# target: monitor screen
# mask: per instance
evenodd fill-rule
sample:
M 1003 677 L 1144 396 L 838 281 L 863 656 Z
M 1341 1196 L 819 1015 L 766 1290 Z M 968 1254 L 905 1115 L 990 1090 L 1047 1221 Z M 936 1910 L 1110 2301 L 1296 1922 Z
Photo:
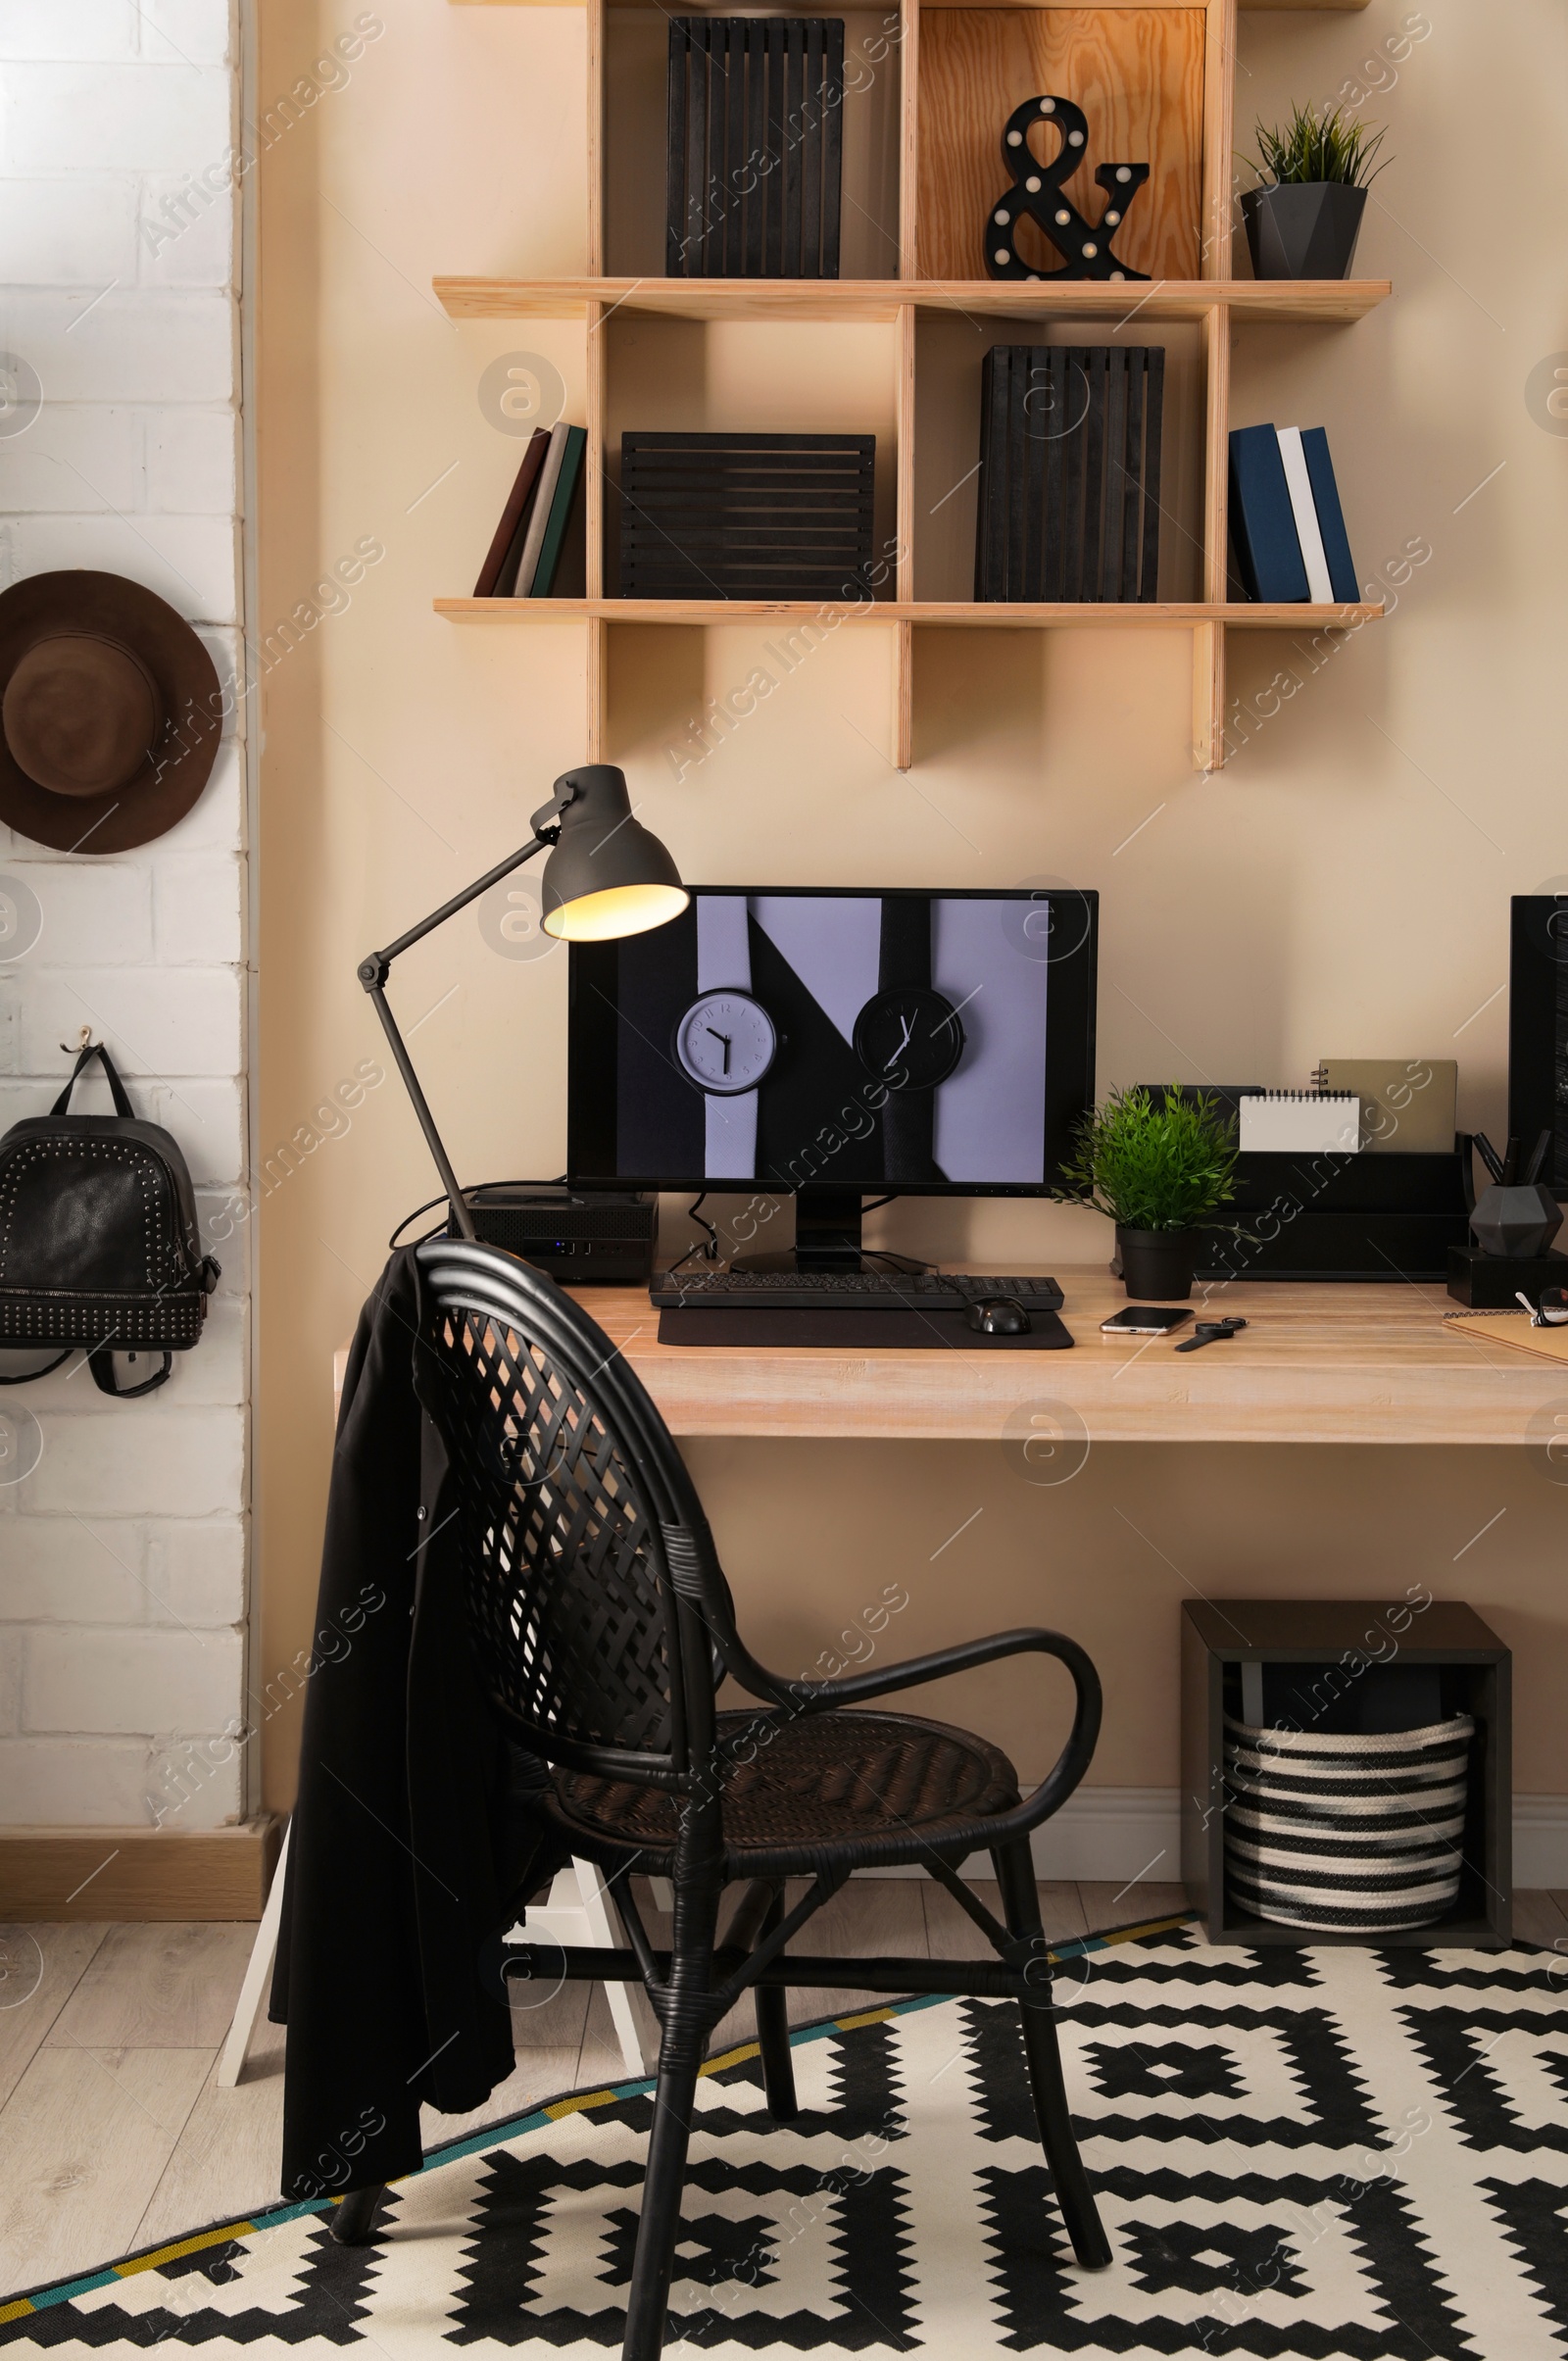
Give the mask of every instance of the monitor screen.
M 676 920 L 638 937 L 570 947 L 568 1165 L 573 1182 L 672 1189 L 728 1187 L 1040 1195 L 1054 1183 L 1075 1123 L 1093 1100 L 1098 895 L 1070 890 L 933 891 L 694 888 L 691 907 Z
M 1511 898 L 1508 1132 L 1520 1141 L 1524 1157 L 1528 1159 L 1542 1131 L 1549 1132 L 1552 1140 L 1541 1176 L 1558 1197 L 1568 1196 L 1568 896 L 1538 894 Z

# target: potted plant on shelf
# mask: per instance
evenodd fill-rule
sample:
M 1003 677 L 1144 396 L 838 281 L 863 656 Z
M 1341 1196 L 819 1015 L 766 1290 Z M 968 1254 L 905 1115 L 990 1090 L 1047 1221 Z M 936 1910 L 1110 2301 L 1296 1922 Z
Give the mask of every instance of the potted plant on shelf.
M 1234 1120 L 1210 1095 L 1165 1087 L 1158 1105 L 1145 1087 L 1115 1092 L 1081 1120 L 1057 1195 L 1062 1201 L 1092 1205 L 1114 1220 L 1122 1278 L 1131 1299 L 1177 1300 L 1192 1294 L 1200 1231 L 1208 1216 L 1234 1196 L 1237 1146 Z
M 1384 166 L 1369 170 L 1385 136 L 1351 121 L 1345 110 L 1297 106 L 1285 127 L 1256 125 L 1261 186 L 1243 193 L 1240 200 L 1254 274 L 1259 279 L 1343 278 L 1349 272 L 1371 180 Z

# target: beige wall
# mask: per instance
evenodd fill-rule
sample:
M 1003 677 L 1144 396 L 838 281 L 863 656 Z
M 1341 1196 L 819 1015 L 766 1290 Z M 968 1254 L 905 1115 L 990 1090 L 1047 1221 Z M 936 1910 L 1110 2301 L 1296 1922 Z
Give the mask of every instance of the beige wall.
M 1568 448 L 1526 412 L 1529 369 L 1568 342 L 1562 276 L 1564 29 L 1547 0 L 1516 0 L 1507 28 L 1443 0 L 1381 101 L 1396 160 L 1370 211 L 1358 267 L 1395 277 L 1396 298 L 1354 329 L 1250 332 L 1236 350 L 1238 419 L 1327 424 L 1363 581 L 1415 541 L 1432 553 L 1396 591 L 1397 613 L 1341 649 L 1212 780 L 1188 768 L 1189 645 L 1180 634 L 921 634 L 913 773 L 887 765 L 887 635 L 842 631 L 679 784 L 665 747 L 755 661 L 748 633 L 616 632 L 610 753 L 692 879 L 985 885 L 1047 874 L 1102 890 L 1101 1085 L 1168 1075 L 1299 1084 L 1319 1055 L 1459 1055 L 1463 1120 L 1502 1124 L 1506 896 L 1568 872 L 1559 700 Z M 571 324 L 453 325 L 428 295 L 431 274 L 582 268 L 582 18 L 575 12 L 378 0 L 383 34 L 263 160 L 260 525 L 263 633 L 368 536 L 386 555 L 264 678 L 262 1158 L 378 1045 L 355 961 L 515 844 L 554 774 L 583 757 L 582 647 L 574 629 L 462 630 L 431 615 L 432 596 L 468 590 L 519 451 L 480 415 L 475 384 L 490 359 L 523 349 L 554 359 L 581 417 L 583 332 Z M 1476 1602 L 1519 1652 L 1521 1788 L 1566 1790 L 1553 1698 L 1568 1665 L 1560 1568 L 1568 1500 L 1522 1453 L 1102 1448 L 1068 1487 L 1033 1490 L 989 1447 L 705 1444 L 691 1451 L 757 1646 L 794 1672 L 891 1580 L 911 1593 L 886 1643 L 903 1650 L 1018 1620 L 1057 1620 L 1092 1646 L 1107 1682 L 1101 1782 L 1173 1785 L 1177 1602 L 1193 1591 L 1393 1596 L 1413 1579 Z M 432 1186 L 411 1114 L 390 1081 L 265 1198 L 262 1217 L 259 1690 L 308 1639 L 330 1445 L 330 1358 L 381 1264 L 387 1232 Z M 505 961 L 466 917 L 399 966 L 396 991 L 447 1134 L 469 1176 L 556 1173 L 564 1154 L 564 958 Z M 819 331 L 795 355 L 765 330 L 691 339 L 681 369 L 694 418 L 872 423 L 888 413 L 888 341 L 873 330 Z M 1244 19 L 1237 144 L 1258 111 L 1336 90 L 1411 11 L 1379 0 L 1362 15 Z M 1102 1255 L 1097 1218 L 1029 1205 L 955 1205 L 879 1215 L 887 1239 L 995 1266 Z M 263 21 L 262 100 L 286 90 L 352 12 L 270 0 Z M 951 1690 L 935 1707 L 993 1730 L 1036 1767 L 1029 1674 Z M 1233 690 L 1250 704 L 1295 655 L 1289 639 L 1233 640 Z M 266 1726 L 268 1800 L 289 1798 L 297 1725 L 281 1710 Z

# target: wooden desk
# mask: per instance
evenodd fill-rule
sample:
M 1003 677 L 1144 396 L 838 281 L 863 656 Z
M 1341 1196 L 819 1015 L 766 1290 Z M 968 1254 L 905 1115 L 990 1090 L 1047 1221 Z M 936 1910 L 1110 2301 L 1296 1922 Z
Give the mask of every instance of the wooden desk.
M 583 1289 L 577 1299 L 627 1357 L 674 1432 L 684 1435 L 997 1439 L 1022 1405 L 1060 1404 L 1076 1414 L 1094 1440 L 1423 1444 L 1524 1444 L 1541 1438 L 1529 1421 L 1561 1405 L 1568 1422 L 1568 1369 L 1507 1347 L 1480 1344 L 1443 1332 L 1442 1314 L 1456 1307 L 1439 1287 L 1237 1283 L 1194 1303 L 1195 1317 L 1239 1313 L 1254 1325 L 1192 1354 L 1176 1354 L 1174 1339 L 1109 1339 L 1099 1324 L 1127 1300 L 1104 1268 L 1056 1267 L 1075 1349 L 1051 1353 L 705 1349 L 659 1345 L 658 1314 L 640 1289 Z
M 1519 1351 L 1444 1333 L 1443 1312 L 1459 1308 L 1437 1287 L 1238 1283 L 1194 1300 L 1194 1318 L 1238 1313 L 1255 1325 L 1198 1353 L 1176 1354 L 1184 1330 L 1167 1339 L 1109 1339 L 1099 1324 L 1127 1301 L 1104 1267 L 1056 1267 L 1075 1348 L 1052 1353 L 662 1348 L 658 1341 L 659 1316 L 642 1289 L 575 1290 L 577 1300 L 625 1354 L 675 1434 L 852 1439 L 999 1439 L 1019 1408 L 1062 1404 L 1098 1441 L 1544 1445 L 1559 1406 L 1568 1439 L 1568 1369 Z M 334 1397 L 340 1392 L 347 1348 L 334 1359 Z

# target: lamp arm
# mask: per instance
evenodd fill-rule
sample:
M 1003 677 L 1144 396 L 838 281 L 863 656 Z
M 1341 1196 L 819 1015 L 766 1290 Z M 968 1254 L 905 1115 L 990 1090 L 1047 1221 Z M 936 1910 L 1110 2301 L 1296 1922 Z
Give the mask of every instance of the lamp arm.
M 531 841 L 381 950 L 363 959 L 356 972 L 374 1008 L 436 1167 L 459 1234 L 470 1242 L 476 1236 L 474 1224 L 405 1044 L 385 996 L 392 961 L 539 853 L 555 844 L 560 832 L 560 814 L 572 796 L 558 797 L 533 815 L 534 836 Z

